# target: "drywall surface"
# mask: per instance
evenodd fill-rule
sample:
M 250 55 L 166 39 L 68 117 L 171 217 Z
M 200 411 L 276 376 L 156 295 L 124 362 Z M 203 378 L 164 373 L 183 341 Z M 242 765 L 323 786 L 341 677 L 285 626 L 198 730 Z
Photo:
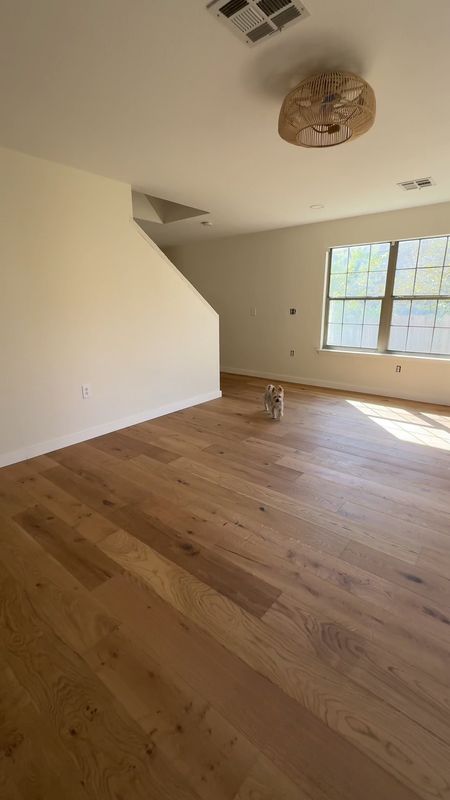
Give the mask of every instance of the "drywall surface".
M 324 293 L 327 250 L 332 246 L 380 241 L 450 233 L 450 203 L 308 225 L 170 248 L 166 252 L 176 265 L 219 312 L 221 329 L 221 366 L 223 370 L 239 372 L 339 388 L 363 391 L 440 403 L 450 403 L 450 360 L 421 358 L 406 356 L 321 351 Z M 288 315 L 291 307 L 298 308 L 295 316 Z M 397 364 L 401 364 L 401 373 L 394 371 Z M 294 358 L 289 355 L 292 348 L 295 352 Z M 256 317 L 250 314 L 256 308 Z
M 0 200 L 0 466 L 86 438 L 219 396 L 218 318 L 216 313 L 132 220 L 131 186 L 0 148 L 0 174 L 2 189 Z M 81 384 L 91 384 L 92 398 L 82 400 Z

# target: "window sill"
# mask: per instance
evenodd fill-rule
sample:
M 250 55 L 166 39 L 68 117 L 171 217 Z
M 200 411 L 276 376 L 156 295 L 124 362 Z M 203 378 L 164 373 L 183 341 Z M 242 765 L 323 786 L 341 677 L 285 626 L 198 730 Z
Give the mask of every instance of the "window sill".
M 440 362 L 445 361 L 450 361 L 450 356 L 441 355 L 423 355 L 398 352 L 388 352 L 384 353 L 380 352 L 363 350 L 349 350 L 326 348 L 316 348 L 316 352 L 320 354 L 322 353 L 343 355 L 377 357 L 381 358 L 410 359 L 430 361 L 436 361 Z

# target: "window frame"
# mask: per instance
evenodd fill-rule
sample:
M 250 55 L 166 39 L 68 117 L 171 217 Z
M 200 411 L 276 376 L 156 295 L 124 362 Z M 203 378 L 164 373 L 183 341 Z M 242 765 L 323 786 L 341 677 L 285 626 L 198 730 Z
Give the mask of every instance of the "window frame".
M 411 356 L 424 358 L 450 360 L 450 354 L 428 353 L 421 351 L 406 351 L 392 350 L 388 348 L 390 330 L 394 300 L 437 300 L 450 299 L 450 295 L 394 295 L 393 291 L 396 274 L 398 251 L 400 242 L 437 238 L 448 237 L 450 242 L 450 233 L 432 236 L 416 236 L 409 239 L 400 239 L 392 241 L 381 240 L 377 242 L 370 242 L 340 245 L 329 248 L 327 252 L 326 267 L 327 272 L 325 294 L 325 305 L 323 319 L 322 349 L 328 351 L 370 354 L 393 355 L 405 357 Z M 330 297 L 331 265 L 333 250 L 343 247 L 349 247 L 389 243 L 389 255 L 384 296 L 356 296 L 337 298 Z M 339 345 L 328 345 L 327 341 L 330 300 L 381 300 L 381 307 L 377 346 L 373 348 Z

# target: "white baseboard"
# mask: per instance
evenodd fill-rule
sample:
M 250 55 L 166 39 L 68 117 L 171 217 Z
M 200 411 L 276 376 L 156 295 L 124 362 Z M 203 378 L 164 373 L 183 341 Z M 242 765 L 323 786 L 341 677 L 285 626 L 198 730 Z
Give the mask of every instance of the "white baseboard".
M 222 392 L 218 390 L 192 397 L 156 408 L 148 410 L 126 417 L 108 422 L 77 432 L 61 436 L 7 453 L 0 454 L 0 468 L 35 457 L 112 432 L 166 415 L 222 397 Z
M 321 388 L 328 388 L 355 393 L 366 394 L 378 396 L 422 402 L 431 404 L 446 405 L 444 401 L 431 398 L 424 393 L 418 392 L 413 394 L 407 393 L 397 393 L 379 388 L 370 387 L 361 385 L 344 383 L 327 380 L 305 378 L 298 376 L 257 370 L 253 370 L 221 366 L 221 372 L 246 376 L 253 377 L 276 380 L 316 387 Z

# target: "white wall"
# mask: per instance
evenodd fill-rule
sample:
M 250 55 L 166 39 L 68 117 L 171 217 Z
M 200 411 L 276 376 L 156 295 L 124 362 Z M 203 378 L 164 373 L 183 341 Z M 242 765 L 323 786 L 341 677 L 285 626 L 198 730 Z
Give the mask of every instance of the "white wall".
M 221 329 L 221 366 L 223 370 L 356 390 L 450 404 L 450 360 L 372 354 L 320 352 L 326 252 L 331 246 L 450 233 L 450 203 L 437 205 L 320 223 L 171 248 L 167 249 L 168 256 L 219 312 Z M 289 316 L 289 307 L 297 307 L 297 316 Z M 250 307 L 256 307 L 257 317 L 250 316 Z M 395 372 L 395 364 L 402 364 L 401 374 Z M 295 350 L 295 357 L 289 357 L 290 348 Z
M 216 313 L 146 236 L 131 219 L 131 191 L 128 185 L 0 148 L 0 466 L 73 442 L 212 397 L 219 394 L 218 321 Z M 81 400 L 81 383 L 92 383 L 92 399 Z

